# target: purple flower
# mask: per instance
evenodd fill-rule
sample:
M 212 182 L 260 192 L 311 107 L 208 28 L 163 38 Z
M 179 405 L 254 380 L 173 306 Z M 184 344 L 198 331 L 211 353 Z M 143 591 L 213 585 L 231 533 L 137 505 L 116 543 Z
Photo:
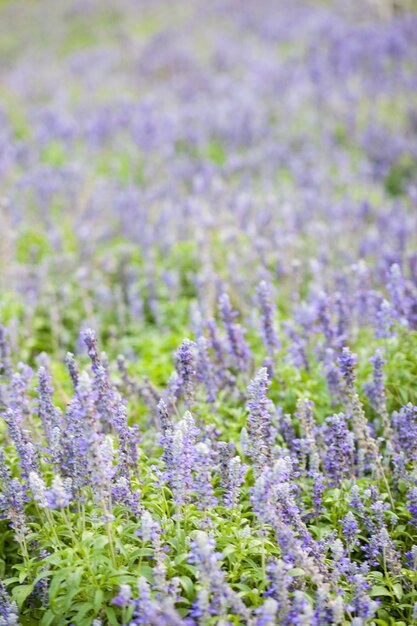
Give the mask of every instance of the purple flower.
M 381 303 L 378 311 L 377 316 L 375 332 L 375 338 L 380 339 L 387 339 L 397 335 L 393 329 L 393 312 L 391 304 L 387 300 L 383 299 Z
M 399 412 L 393 412 L 392 422 L 394 430 L 394 441 L 397 451 L 403 453 L 407 462 L 416 461 L 417 459 L 417 407 L 412 405 L 410 402 L 407 405 L 402 407 Z
M 19 619 L 18 608 L 16 602 L 11 599 L 2 580 L 0 578 L 0 626 L 19 626 Z
M 233 366 L 239 371 L 243 371 L 247 370 L 251 361 L 251 356 L 249 348 L 244 339 L 244 332 L 240 325 L 235 323 L 233 321 L 237 314 L 232 308 L 228 294 L 221 294 L 219 301 L 219 305 L 221 317 L 227 334 L 229 349 L 229 353 L 232 359 Z
M 196 359 L 194 351 L 195 347 L 195 343 L 185 338 L 182 342 L 175 355 L 175 362 L 178 375 L 178 380 L 181 392 L 184 397 L 187 406 L 190 406 L 193 400 L 195 388 L 196 375 Z
M 118 594 L 112 600 L 112 604 L 117 606 L 122 607 L 128 606 L 132 597 L 132 592 L 130 586 L 126 584 L 120 585 Z
M 235 456 L 229 460 L 224 484 L 225 492 L 223 497 L 226 505 L 232 510 L 237 508 L 239 502 L 240 492 L 240 487 L 244 482 L 247 469 L 246 465 L 243 465 L 239 456 Z
M 8 333 L 6 328 L 0 324 L 0 379 L 9 380 L 12 375 L 12 367 L 10 355 L 10 345 L 7 337 Z
M 271 422 L 271 410 L 273 409 L 271 401 L 267 397 L 267 391 L 270 384 L 268 377 L 266 368 L 261 368 L 258 372 L 256 376 L 251 382 L 248 388 L 249 399 L 247 403 L 247 408 L 249 415 L 246 426 L 248 438 L 248 453 L 254 465 L 255 469 L 259 472 L 270 461 L 274 434 Z
M 227 615 L 229 611 L 239 617 L 244 621 L 248 620 L 249 616 L 249 612 L 235 591 L 227 584 L 224 571 L 218 566 L 222 556 L 215 552 L 215 540 L 202 531 L 198 531 L 194 539 L 190 544 L 189 562 L 195 566 L 198 583 L 205 590 L 204 599 L 205 607 L 201 606 L 202 595 L 197 595 L 197 600 L 194 609 L 194 615 L 197 617 L 205 612 L 211 615 L 216 615 L 217 619 L 224 619 Z
M 386 406 L 386 396 L 385 392 L 383 366 L 387 363 L 382 356 L 382 351 L 378 348 L 369 360 L 373 367 L 373 376 L 372 381 L 364 385 L 364 391 L 375 411 L 380 415 L 386 415 L 387 411 Z
M 355 368 L 357 359 L 356 355 L 351 353 L 350 349 L 347 347 L 343 347 L 340 355 L 338 361 L 343 379 L 345 383 L 346 389 L 348 393 L 352 392 L 354 388 L 355 378 Z
M 171 458 L 172 465 L 167 467 L 166 477 L 171 488 L 176 505 L 181 505 L 190 501 L 193 490 L 193 470 L 195 466 L 196 453 L 195 447 L 198 431 L 191 413 L 186 412 L 182 420 L 177 423 L 172 434 L 171 454 Z
M 71 489 L 71 483 L 70 479 L 66 479 L 64 483 L 60 476 L 54 476 L 51 488 L 46 490 L 45 496 L 48 509 L 58 509 L 68 507 L 72 500 Z
M 206 392 L 206 400 L 208 403 L 212 403 L 216 401 L 217 387 L 214 368 L 209 355 L 208 348 L 208 341 L 202 336 L 198 338 L 197 347 L 197 379 L 204 385 Z
M 324 455 L 324 464 L 327 474 L 334 483 L 338 485 L 342 479 L 353 474 L 353 466 L 354 440 L 353 435 L 348 429 L 348 417 L 342 413 L 333 416 L 326 419 L 323 426 L 323 439 L 326 443 L 326 447 Z
M 278 603 L 272 598 L 270 597 L 265 599 L 264 603 L 255 611 L 256 617 L 255 626 L 275 626 L 276 622 L 276 618 L 278 610 Z
M 358 540 L 357 538 L 360 532 L 359 526 L 353 514 L 349 511 L 347 514 L 340 522 L 342 525 L 342 532 L 349 551 L 359 544 Z
M 265 281 L 261 281 L 256 290 L 257 300 L 261 315 L 261 329 L 263 341 L 269 355 L 273 356 L 279 346 L 279 340 L 275 329 L 274 320 L 276 309 L 272 299 L 272 288 L 270 284 Z
M 65 358 L 65 363 L 67 366 L 72 382 L 74 391 L 76 390 L 78 385 L 79 379 L 79 370 L 78 365 L 72 353 L 68 351 Z

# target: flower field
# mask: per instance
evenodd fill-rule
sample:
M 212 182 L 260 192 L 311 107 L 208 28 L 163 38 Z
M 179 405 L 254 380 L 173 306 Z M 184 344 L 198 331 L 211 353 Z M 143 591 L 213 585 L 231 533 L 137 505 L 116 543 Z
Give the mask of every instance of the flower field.
M 0 626 L 327 626 L 417 626 L 417 12 L 397 6 L 382 12 L 377 2 L 311 2 L 307 0 L 74 0 L 1 0 L 0 13 Z

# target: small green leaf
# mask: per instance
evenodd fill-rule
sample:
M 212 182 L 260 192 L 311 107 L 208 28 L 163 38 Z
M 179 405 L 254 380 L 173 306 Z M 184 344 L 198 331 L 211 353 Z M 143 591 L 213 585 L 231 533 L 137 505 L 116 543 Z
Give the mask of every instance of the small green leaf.
M 385 587 L 380 585 L 376 585 L 371 588 L 370 595 L 371 597 L 382 596 L 387 596 L 391 597 L 392 595 L 390 591 Z
M 21 609 L 26 599 L 31 593 L 33 590 L 33 583 L 26 585 L 19 585 L 13 588 L 12 592 L 12 596 L 15 601 L 20 609 Z

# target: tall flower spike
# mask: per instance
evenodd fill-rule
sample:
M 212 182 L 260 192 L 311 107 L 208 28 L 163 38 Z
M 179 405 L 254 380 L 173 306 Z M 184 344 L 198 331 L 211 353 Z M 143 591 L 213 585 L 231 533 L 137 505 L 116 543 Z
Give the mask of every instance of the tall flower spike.
M 261 331 L 264 344 L 270 356 L 273 356 L 280 345 L 277 333 L 275 327 L 274 319 L 276 312 L 276 308 L 273 302 L 272 295 L 272 288 L 270 284 L 265 281 L 261 281 L 256 290 L 257 300 L 261 315 Z
M 277 623 L 276 619 L 278 610 L 278 603 L 272 598 L 266 598 L 263 604 L 255 611 L 256 615 L 256 620 L 254 623 L 255 626 L 275 626 Z
M 221 294 L 219 301 L 220 314 L 226 331 L 229 347 L 229 351 L 233 365 L 238 371 L 246 371 L 248 368 L 251 361 L 251 356 L 249 348 L 244 338 L 244 332 L 240 325 L 235 323 L 233 321 L 237 314 L 232 308 L 228 294 Z
M 184 397 L 187 406 L 191 406 L 194 397 L 196 374 L 196 367 L 194 349 L 196 344 L 188 339 L 184 339 L 182 342 L 175 355 L 175 364 L 178 375 L 181 392 Z
M 330 479 L 335 485 L 339 485 L 344 477 L 353 476 L 354 444 L 353 434 L 349 431 L 347 423 L 347 417 L 343 414 L 337 414 L 326 419 L 322 427 L 323 433 L 323 439 L 327 444 L 324 456 L 324 465 L 326 472 Z
M 209 403 L 214 403 L 216 399 L 217 388 L 214 369 L 208 350 L 208 343 L 204 336 L 200 336 L 197 343 L 197 375 L 199 382 L 204 385 L 206 392 L 206 401 Z
M 56 441 L 55 429 L 60 430 L 60 412 L 54 405 L 52 396 L 53 392 L 53 388 L 51 382 L 51 377 L 49 373 L 44 367 L 40 367 L 38 371 L 39 386 L 37 390 L 39 395 L 38 406 L 38 412 L 49 446 Z M 56 449 L 54 456 L 58 456 L 60 451 Z
M 398 321 L 403 324 L 406 324 L 406 319 L 405 315 L 406 311 L 405 288 L 405 285 L 400 266 L 396 263 L 390 267 L 388 274 L 387 287 L 390 297 L 392 305 L 392 316 Z
M 190 550 L 189 560 L 191 564 L 195 565 L 199 584 L 207 591 L 207 601 L 210 607 L 208 612 L 215 615 L 218 619 L 225 618 L 232 612 L 239 617 L 245 624 L 249 618 L 249 611 L 235 591 L 229 586 L 225 578 L 225 574 L 218 564 L 221 557 L 215 550 L 215 540 L 202 531 L 197 531 L 195 539 L 190 544 L 191 552 Z
M 382 351 L 378 348 L 369 360 L 373 367 L 373 372 L 372 381 L 364 385 L 365 394 L 368 398 L 373 408 L 381 419 L 383 430 L 383 436 L 387 441 L 391 439 L 392 429 L 389 419 L 386 403 L 386 397 L 383 368 L 386 362 L 382 355 Z
M 8 519 L 18 542 L 22 544 L 29 531 L 27 525 L 27 521 L 24 509 L 25 495 L 22 486 L 17 478 L 12 478 L 10 471 L 7 466 L 2 450 L 0 450 L 0 482 L 2 486 L 2 493 L 0 496 L 0 512 L 2 517 Z
M 413 406 L 410 402 L 399 410 L 401 411 L 393 412 L 394 442 L 397 452 L 404 455 L 406 462 L 417 461 L 417 406 Z
M 0 325 L 0 379 L 10 380 L 12 373 L 12 367 L 10 355 L 11 351 L 9 342 L 7 336 L 7 330 L 4 326 Z
M 372 434 L 361 402 L 355 388 L 355 377 L 356 355 L 352 354 L 348 347 L 344 347 L 339 358 L 339 363 L 341 371 L 345 384 L 345 392 L 349 407 L 349 412 L 351 416 L 352 425 L 359 451 L 358 470 L 361 475 L 364 470 L 364 463 L 365 457 L 368 457 L 370 464 L 377 472 L 380 478 L 384 477 L 381 460 L 381 456 L 376 442 Z
M 19 621 L 18 608 L 16 603 L 10 597 L 2 580 L 0 578 L 0 626 L 19 626 Z
M 248 439 L 248 453 L 258 473 L 268 464 L 271 458 L 274 432 L 272 428 L 271 407 L 271 402 L 267 397 L 267 391 L 270 385 L 266 368 L 261 368 L 248 387 L 249 399 L 247 403 L 247 408 L 249 415 L 246 426 Z
M 384 299 L 381 303 L 376 315 L 375 338 L 380 339 L 386 339 L 397 336 L 393 328 L 393 314 L 392 305 L 388 301 Z
M 244 483 L 247 466 L 242 464 L 239 456 L 235 456 L 229 460 L 227 465 L 226 484 L 224 485 L 226 490 L 223 497 L 226 505 L 231 509 L 236 509 L 239 503 L 240 493 L 240 486 Z
M 172 438 L 172 445 L 171 452 L 172 466 L 167 468 L 167 480 L 173 492 L 174 500 L 178 506 L 190 501 L 191 496 L 193 489 L 193 478 L 192 473 L 195 463 L 195 447 L 198 431 L 191 413 L 186 412 L 183 418 L 175 426 Z
M 74 391 L 76 390 L 78 385 L 79 379 L 79 368 L 74 356 L 71 352 L 67 352 L 65 359 L 65 363 L 69 372 L 72 382 Z

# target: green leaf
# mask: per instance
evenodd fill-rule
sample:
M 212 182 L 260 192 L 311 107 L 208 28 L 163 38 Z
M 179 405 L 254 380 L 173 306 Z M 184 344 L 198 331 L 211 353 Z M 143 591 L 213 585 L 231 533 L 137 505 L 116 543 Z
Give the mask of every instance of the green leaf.
M 111 625 L 112 626 L 119 626 L 119 622 L 112 607 L 106 607 L 105 609 L 105 613 L 108 620 Z
M 46 613 L 43 616 L 40 623 L 40 626 L 50 626 L 53 622 L 55 618 L 55 616 L 51 609 L 48 609 Z
M 95 612 L 98 612 L 102 605 L 104 597 L 104 593 L 102 589 L 96 589 L 94 596 L 94 608 Z
M 403 589 L 401 584 L 400 583 L 397 583 L 393 584 L 393 590 L 396 597 L 399 601 L 402 599 L 403 595 Z
M 18 585 L 12 589 L 12 596 L 15 601 L 20 609 L 21 609 L 26 599 L 31 593 L 33 591 L 34 583 L 26 585 Z
M 181 576 L 180 578 L 179 576 L 180 583 L 182 587 L 186 593 L 187 597 L 189 598 L 193 597 L 194 593 L 194 585 L 192 579 L 187 576 Z
M 376 585 L 371 588 L 370 595 L 372 597 L 383 596 L 387 596 L 392 597 L 392 595 L 390 591 L 385 587 L 380 585 Z

